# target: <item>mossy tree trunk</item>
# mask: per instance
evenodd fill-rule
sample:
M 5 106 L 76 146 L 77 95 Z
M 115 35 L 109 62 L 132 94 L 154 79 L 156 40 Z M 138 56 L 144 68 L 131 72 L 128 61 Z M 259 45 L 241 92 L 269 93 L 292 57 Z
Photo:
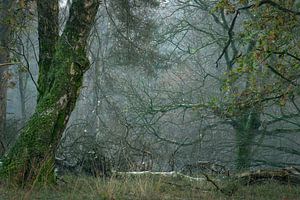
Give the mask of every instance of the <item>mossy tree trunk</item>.
M 56 45 L 59 39 L 59 4 L 58 0 L 46 1 L 48 0 L 37 0 L 38 18 L 38 24 L 39 46 L 39 69 L 38 90 L 39 94 L 38 95 L 38 102 L 42 98 L 45 93 L 51 88 L 49 87 L 50 79 L 52 79 L 53 74 L 50 74 L 50 68 L 54 68 L 57 66 L 53 66 L 52 63 L 54 59 L 56 51 L 55 45 Z
M 259 112 L 255 111 L 255 109 L 251 109 L 246 111 L 245 111 L 238 117 L 233 126 L 236 132 L 236 144 L 237 152 L 236 165 L 236 169 L 240 171 L 249 169 L 251 165 L 252 155 L 252 150 L 253 140 L 254 140 L 260 126 L 260 116 Z
M 89 67 L 89 62 L 86 53 L 87 40 L 97 12 L 100 2 L 99 0 L 73 0 L 70 10 L 70 15 L 65 28 L 61 36 L 58 36 L 58 1 L 38 0 L 37 3 L 39 15 L 39 43 L 40 47 L 39 74 L 39 94 L 38 101 L 35 113 L 28 122 L 19 137 L 15 145 L 9 152 L 4 161 L 1 175 L 18 184 L 31 183 L 35 181 L 49 183 L 54 182 L 54 158 L 57 147 L 80 92 L 84 73 Z
M 9 45 L 11 28 L 9 23 L 11 15 L 10 10 L 11 12 L 12 2 L 14 1 L 8 0 L 0 0 L 0 63 L 7 63 L 10 61 L 9 50 Z M 5 150 L 5 140 L 4 142 L 5 135 L 6 113 L 7 98 L 6 96 L 7 92 L 7 88 L 8 78 L 7 69 L 4 67 L 0 67 L 0 157 L 4 154 Z

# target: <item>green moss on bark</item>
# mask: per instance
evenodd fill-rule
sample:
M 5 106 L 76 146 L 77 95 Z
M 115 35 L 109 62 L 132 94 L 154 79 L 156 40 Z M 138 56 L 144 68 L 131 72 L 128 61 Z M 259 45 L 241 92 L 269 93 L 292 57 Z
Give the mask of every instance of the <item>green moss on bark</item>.
M 17 142 L 11 150 L 4 162 L 1 176 L 8 178 L 13 182 L 19 184 L 24 184 L 24 182 L 33 182 L 37 180 L 44 182 L 53 182 L 54 178 L 54 154 L 60 139 L 71 113 L 74 108 L 82 82 L 83 72 L 76 60 L 74 63 L 74 52 L 65 47 L 61 42 L 59 47 L 61 50 L 57 51 L 53 63 L 56 65 L 52 67 L 53 78 L 53 82 L 50 90 L 46 92 L 44 96 L 39 101 L 37 105 L 36 111 L 23 130 Z M 82 53 L 80 55 L 76 53 L 76 57 L 84 58 L 86 55 Z M 85 59 L 84 65 L 88 64 L 87 59 Z M 73 71 L 71 74 L 71 68 Z
M 79 93 L 82 82 L 84 72 L 89 68 L 89 64 L 85 50 L 88 36 L 90 31 L 100 3 L 98 0 L 74 0 L 70 12 L 70 16 L 63 34 L 59 39 L 55 46 L 55 52 L 51 61 L 44 62 L 39 75 L 43 80 L 47 79 L 47 83 L 42 81 L 41 93 L 39 97 L 35 113 L 26 125 L 16 143 L 5 158 L 2 168 L 0 172 L 0 176 L 9 179 L 11 183 L 24 184 L 30 184 L 36 182 L 50 183 L 54 181 L 54 156 L 61 137 L 73 109 L 74 109 Z M 46 62 L 50 66 L 43 66 Z M 47 24 L 40 23 L 42 26 Z
M 237 119 L 235 128 L 236 134 L 236 146 L 237 150 L 236 167 L 238 171 L 246 170 L 250 168 L 251 166 L 252 154 L 252 150 L 253 142 L 258 131 L 258 129 L 260 125 L 260 119 L 259 112 L 258 112 L 254 110 L 248 110 L 248 112 L 245 112 Z

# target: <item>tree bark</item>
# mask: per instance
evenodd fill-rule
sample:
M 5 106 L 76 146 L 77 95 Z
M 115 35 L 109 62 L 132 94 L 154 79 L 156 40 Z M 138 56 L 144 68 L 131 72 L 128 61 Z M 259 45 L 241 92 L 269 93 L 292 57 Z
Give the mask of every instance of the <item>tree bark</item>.
M 12 1 L 6 0 L 0 0 L 0 64 L 5 63 L 9 63 L 10 59 L 9 58 L 9 42 L 11 29 L 9 24 L 10 12 Z M 7 71 L 6 67 L 0 67 L 0 157 L 4 155 L 5 149 L 5 140 L 4 142 L 5 134 L 6 115 L 7 95 L 7 84 L 8 80 Z
M 16 143 L 7 156 L 4 161 L 1 176 L 8 178 L 11 182 L 21 184 L 32 183 L 35 181 L 46 183 L 51 183 L 55 181 L 54 172 L 54 162 L 55 152 L 80 92 L 84 73 L 90 66 L 86 53 L 87 40 L 95 18 L 100 2 L 97 0 L 74 0 L 70 10 L 70 16 L 65 27 L 64 31 L 55 44 L 51 44 L 51 47 L 56 50 L 49 49 L 50 42 L 42 40 L 47 39 L 52 41 L 56 39 L 49 39 L 52 33 L 48 21 L 44 17 L 45 23 L 39 23 L 39 26 L 48 26 L 46 27 L 39 27 L 39 33 L 40 45 L 45 46 L 40 48 L 42 53 L 47 54 L 38 56 L 43 59 L 39 61 L 41 70 L 39 72 L 39 90 L 41 93 L 39 97 L 35 113 L 27 123 Z M 52 4 L 48 2 L 49 10 L 56 11 Z M 38 10 L 42 4 L 40 3 L 48 1 L 40 0 L 38 3 Z M 41 12 L 46 12 L 47 8 L 43 8 Z M 40 13 L 39 17 L 45 16 Z
M 54 46 L 57 44 L 59 37 L 59 4 L 58 0 L 37 0 L 38 18 L 38 24 L 39 46 L 39 63 L 38 61 L 39 66 L 38 91 L 39 92 L 38 97 L 38 102 L 47 91 L 47 87 L 49 86 L 49 79 L 51 75 L 49 72 L 52 66 L 52 62 L 55 55 L 55 50 Z
M 260 119 L 259 112 L 255 111 L 255 107 L 254 109 L 243 112 L 237 119 L 234 126 L 236 133 L 236 143 L 237 153 L 236 164 L 236 168 L 238 171 L 245 170 L 249 169 L 251 165 L 252 153 L 252 149 L 253 141 L 260 126 Z
M 0 156 L 1 158 L 4 154 L 6 149 L 5 144 L 5 133 L 6 115 L 6 109 L 7 99 L 6 95 L 7 91 L 7 81 L 5 77 L 5 71 L 2 69 L 0 69 Z M 4 61 L 3 56 L 0 52 L 0 62 Z

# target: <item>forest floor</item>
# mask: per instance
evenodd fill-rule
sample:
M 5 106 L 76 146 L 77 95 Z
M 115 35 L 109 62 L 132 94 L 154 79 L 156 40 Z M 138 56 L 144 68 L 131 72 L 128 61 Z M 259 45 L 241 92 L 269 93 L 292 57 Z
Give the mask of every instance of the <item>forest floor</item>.
M 214 182 L 219 185 L 223 192 L 218 191 L 210 182 L 204 181 L 188 180 L 182 177 L 171 177 L 152 175 L 144 175 L 136 177 L 117 177 L 105 180 L 89 177 L 82 177 L 66 176 L 55 185 L 50 187 L 34 186 L 23 189 L 18 189 L 6 186 L 2 183 L 0 186 L 0 200 L 33 200 L 37 199 L 62 200 L 87 200 L 91 199 L 100 200 L 173 200 L 222 200 L 224 199 L 237 200 L 295 200 L 300 199 L 300 186 L 285 185 L 274 182 L 263 183 L 258 185 L 244 186 L 232 181 L 224 180 Z

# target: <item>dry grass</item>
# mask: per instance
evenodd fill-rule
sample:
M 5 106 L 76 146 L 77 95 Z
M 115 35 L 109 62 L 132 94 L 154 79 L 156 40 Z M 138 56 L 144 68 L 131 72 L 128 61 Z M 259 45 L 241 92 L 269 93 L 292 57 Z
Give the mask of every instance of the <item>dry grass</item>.
M 197 200 L 202 199 L 206 200 L 219 199 L 228 199 L 232 200 L 236 199 L 271 200 L 300 200 L 300 186 L 293 186 L 283 185 L 276 183 L 270 183 L 253 186 L 240 186 L 227 181 L 220 183 L 229 190 L 233 188 L 237 189 L 232 196 L 227 196 L 217 191 L 208 182 L 200 182 L 185 180 L 179 177 L 165 177 L 153 175 L 147 175 L 135 177 L 132 176 L 113 178 L 107 180 L 88 177 L 81 177 L 67 176 L 63 178 L 66 183 L 60 181 L 57 186 L 47 187 L 40 187 L 21 189 L 6 187 L 4 184 L 0 185 L 0 200 L 17 200 L 21 199 L 28 200 L 42 199 L 59 200 L 87 200 L 91 199 L 104 200 L 158 200 L 162 199 L 167 200 L 174 200 L 178 199 L 191 200 Z

